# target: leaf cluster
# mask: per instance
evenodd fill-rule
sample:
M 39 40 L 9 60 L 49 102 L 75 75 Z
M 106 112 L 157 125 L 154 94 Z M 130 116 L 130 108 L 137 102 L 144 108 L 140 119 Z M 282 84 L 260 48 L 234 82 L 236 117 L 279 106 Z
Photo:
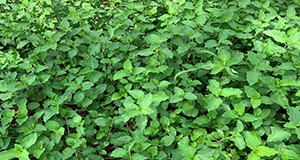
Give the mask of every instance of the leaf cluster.
M 145 0 L 119 0 L 105 1 L 87 0 L 83 1 L 59 0 L 0 0 L 0 147 L 0 156 L 3 160 L 17 158 L 21 160 L 38 159 L 44 160 L 65 159 L 75 160 L 116 159 L 134 160 L 149 159 L 198 160 L 221 159 L 247 159 L 251 160 L 270 159 L 300 159 L 300 90 L 299 70 L 300 66 L 300 0 L 285 1 L 279 0 L 220 0 L 163 0 L 159 1 Z

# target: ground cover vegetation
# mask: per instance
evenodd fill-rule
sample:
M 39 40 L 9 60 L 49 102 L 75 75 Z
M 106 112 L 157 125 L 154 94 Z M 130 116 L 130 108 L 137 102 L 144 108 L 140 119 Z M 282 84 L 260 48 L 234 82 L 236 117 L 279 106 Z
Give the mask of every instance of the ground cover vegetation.
M 198 0 L 163 0 L 159 1 L 147 0 L 138 1 L 130 0 L 101 1 L 97 0 L 76 1 L 66 0 L 0 0 L 0 106 L 1 123 L 0 128 L 0 156 L 2 160 L 11 159 L 27 160 L 31 159 L 52 160 L 64 159 L 77 160 L 116 159 L 133 160 L 152 159 L 195 160 L 226 159 L 247 159 L 251 160 L 268 159 L 300 159 L 300 90 L 299 72 L 300 66 L 300 16 L 300 0 L 214 0 L 210 1 Z

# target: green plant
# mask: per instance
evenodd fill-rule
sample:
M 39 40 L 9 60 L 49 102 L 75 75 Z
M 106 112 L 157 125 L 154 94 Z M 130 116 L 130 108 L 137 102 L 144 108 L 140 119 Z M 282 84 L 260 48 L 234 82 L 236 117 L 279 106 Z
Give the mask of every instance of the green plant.
M 299 73 L 300 63 L 299 0 L 287 1 L 277 0 L 231 0 L 213 1 L 199 0 L 125 1 L 117 0 L 109 1 L 31 0 L 13 1 L 0 0 L 0 41 L 1 45 L 0 58 L 0 113 L 1 117 L 0 132 L 0 158 L 5 159 L 19 158 L 20 160 L 35 159 L 124 159 L 129 160 L 152 159 L 197 160 L 218 159 L 248 159 L 252 160 L 265 159 L 300 159 L 300 129 Z

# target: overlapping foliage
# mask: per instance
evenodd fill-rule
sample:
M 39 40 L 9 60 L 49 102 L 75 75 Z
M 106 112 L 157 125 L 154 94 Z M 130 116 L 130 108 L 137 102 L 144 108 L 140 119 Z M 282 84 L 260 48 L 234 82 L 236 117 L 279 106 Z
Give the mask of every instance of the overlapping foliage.
M 0 113 L 1 117 L 0 134 L 1 159 L 19 158 L 20 160 L 35 159 L 47 160 L 62 159 L 119 159 L 132 160 L 151 159 L 198 160 L 221 159 L 300 159 L 300 90 L 299 72 L 300 64 L 300 16 L 300 0 L 223 0 L 217 1 L 191 0 L 164 0 L 160 1 L 144 0 L 140 1 L 128 0 L 99 1 L 95 0 L 76 1 L 66 0 L 0 0 L 0 48 Z

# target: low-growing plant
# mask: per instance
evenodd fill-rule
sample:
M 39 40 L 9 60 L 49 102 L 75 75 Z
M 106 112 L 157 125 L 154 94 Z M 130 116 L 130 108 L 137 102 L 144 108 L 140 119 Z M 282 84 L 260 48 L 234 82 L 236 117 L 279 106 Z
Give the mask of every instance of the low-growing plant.
M 0 156 L 3 160 L 17 158 L 21 160 L 37 159 L 46 160 L 63 159 L 78 160 L 113 159 L 136 160 L 147 159 L 198 160 L 221 159 L 247 159 L 251 160 L 268 159 L 300 159 L 300 93 L 299 89 L 300 47 L 300 0 L 223 0 L 217 1 L 195 0 L 125 0 L 99 1 L 93 0 L 77 1 L 65 0 L 0 0 L 0 106 L 1 123 L 0 128 Z

